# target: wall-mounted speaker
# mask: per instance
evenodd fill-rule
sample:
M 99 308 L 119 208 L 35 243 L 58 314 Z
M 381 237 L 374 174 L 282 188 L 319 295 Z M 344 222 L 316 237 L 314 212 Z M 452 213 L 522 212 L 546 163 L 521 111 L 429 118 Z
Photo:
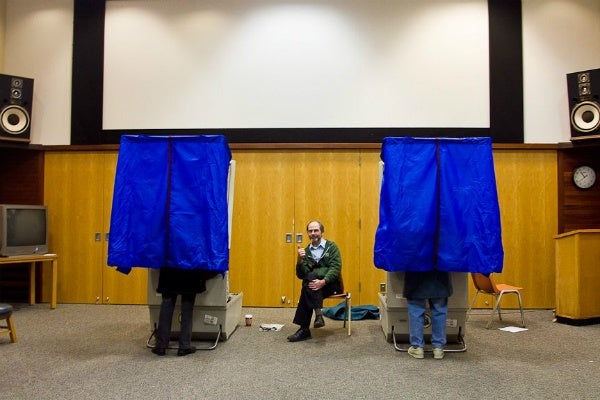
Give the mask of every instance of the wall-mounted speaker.
M 567 81 L 569 102 L 571 133 L 571 140 L 580 140 L 600 138 L 600 69 L 576 72 L 567 74 Z
M 0 74 L 0 140 L 4 140 L 22 142 L 30 142 L 30 135 L 32 106 L 33 92 L 33 79 L 15 76 Z

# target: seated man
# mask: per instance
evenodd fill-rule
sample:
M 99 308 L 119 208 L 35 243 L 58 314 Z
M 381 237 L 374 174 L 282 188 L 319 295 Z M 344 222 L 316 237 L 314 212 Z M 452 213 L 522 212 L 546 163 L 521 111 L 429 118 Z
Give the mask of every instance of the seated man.
M 309 327 L 314 309 L 315 317 L 314 328 L 319 328 L 325 325 L 322 312 L 323 299 L 335 293 L 341 292 L 340 281 L 342 263 L 340 251 L 335 243 L 323 238 L 324 226 L 320 221 L 312 221 L 307 224 L 307 232 L 311 242 L 306 248 L 298 248 L 298 255 L 296 267 L 296 276 L 302 280 L 302 290 L 293 323 L 300 326 L 297 332 L 287 338 L 291 343 L 312 338 Z

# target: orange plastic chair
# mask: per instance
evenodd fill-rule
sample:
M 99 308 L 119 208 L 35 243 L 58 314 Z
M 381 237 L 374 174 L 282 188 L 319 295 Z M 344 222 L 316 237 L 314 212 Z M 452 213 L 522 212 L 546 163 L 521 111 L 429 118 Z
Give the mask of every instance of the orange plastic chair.
M 490 315 L 490 319 L 486 325 L 486 329 L 489 329 L 492 323 L 493 317 L 497 310 L 499 318 L 501 321 L 502 319 L 500 303 L 503 295 L 512 293 L 517 295 L 521 317 L 521 327 L 525 327 L 524 317 L 521 294 L 520 291 L 524 288 L 501 283 L 496 283 L 492 280 L 491 275 L 487 276 L 480 273 L 471 273 L 471 277 L 476 290 L 476 292 L 470 305 L 467 314 L 468 316 L 475 302 L 479 292 L 493 296 L 495 300 L 494 306 Z

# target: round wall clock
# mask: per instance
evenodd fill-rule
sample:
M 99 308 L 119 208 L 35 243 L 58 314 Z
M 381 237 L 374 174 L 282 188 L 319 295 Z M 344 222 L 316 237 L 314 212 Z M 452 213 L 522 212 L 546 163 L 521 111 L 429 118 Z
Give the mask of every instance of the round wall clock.
M 594 184 L 596 180 L 596 172 L 592 167 L 588 166 L 579 166 L 573 170 L 573 181 L 576 187 L 582 189 L 586 189 L 591 188 Z

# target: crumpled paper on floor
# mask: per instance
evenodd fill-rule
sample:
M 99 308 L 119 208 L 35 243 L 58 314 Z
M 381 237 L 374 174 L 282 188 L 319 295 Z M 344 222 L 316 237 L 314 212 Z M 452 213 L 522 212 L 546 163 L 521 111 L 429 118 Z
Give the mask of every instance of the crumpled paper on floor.
M 527 328 L 523 328 L 512 326 L 507 326 L 509 327 L 499 328 L 498 328 L 499 330 L 515 333 L 528 330 Z
M 280 331 L 284 325 L 282 324 L 262 324 L 259 326 L 259 330 L 262 331 Z

